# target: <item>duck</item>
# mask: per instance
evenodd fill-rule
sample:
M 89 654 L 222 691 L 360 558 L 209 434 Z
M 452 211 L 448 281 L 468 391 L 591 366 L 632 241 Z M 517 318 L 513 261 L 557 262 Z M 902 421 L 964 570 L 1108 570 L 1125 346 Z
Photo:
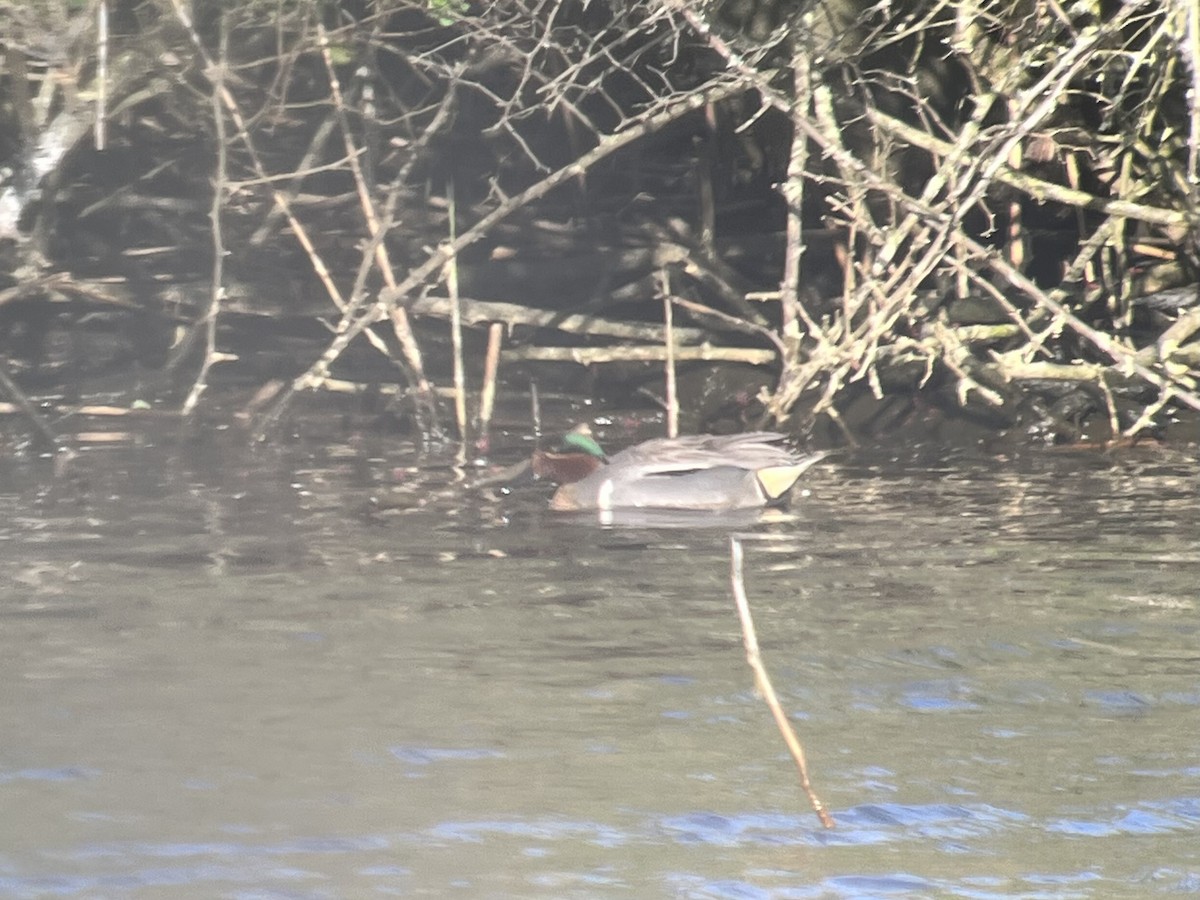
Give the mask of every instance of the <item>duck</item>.
M 787 436 L 778 432 L 759 431 L 723 436 L 699 435 L 649 440 L 608 457 L 585 424 L 564 436 L 564 453 L 538 451 L 530 464 L 535 475 L 560 483 L 549 505 L 556 511 L 609 510 L 615 509 L 725 511 L 747 510 L 783 504 L 803 473 L 827 455 L 826 451 L 803 454 L 782 443 Z

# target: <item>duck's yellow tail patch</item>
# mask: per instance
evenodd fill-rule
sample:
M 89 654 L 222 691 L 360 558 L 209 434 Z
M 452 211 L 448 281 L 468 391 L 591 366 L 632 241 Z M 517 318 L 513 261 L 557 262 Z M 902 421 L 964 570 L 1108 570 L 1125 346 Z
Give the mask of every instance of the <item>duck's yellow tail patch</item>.
M 755 473 L 759 484 L 768 501 L 778 500 L 791 489 L 808 466 L 804 465 L 786 465 L 758 469 Z

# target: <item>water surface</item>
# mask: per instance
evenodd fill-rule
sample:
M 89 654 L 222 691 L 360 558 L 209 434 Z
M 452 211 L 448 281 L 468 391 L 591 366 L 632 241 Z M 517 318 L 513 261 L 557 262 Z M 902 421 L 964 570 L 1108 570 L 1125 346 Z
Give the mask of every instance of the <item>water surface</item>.
M 59 480 L 35 460 L 0 465 L 0 897 L 676 897 L 719 898 L 997 897 L 1110 898 L 1189 894 L 1200 890 L 1200 624 L 1196 609 L 1198 505 L 1194 453 L 1153 449 L 1113 457 L 1043 453 L 1017 458 L 845 458 L 814 470 L 792 518 L 748 527 L 747 585 L 770 673 L 807 747 L 815 786 L 838 822 L 826 832 L 807 807 L 785 749 L 752 685 L 729 592 L 728 526 L 610 528 L 545 512 L 545 489 L 476 494 L 403 448 L 351 447 L 255 454 L 216 440 L 183 452 L 166 444 L 89 451 Z M 368 516 L 372 496 L 398 509 Z

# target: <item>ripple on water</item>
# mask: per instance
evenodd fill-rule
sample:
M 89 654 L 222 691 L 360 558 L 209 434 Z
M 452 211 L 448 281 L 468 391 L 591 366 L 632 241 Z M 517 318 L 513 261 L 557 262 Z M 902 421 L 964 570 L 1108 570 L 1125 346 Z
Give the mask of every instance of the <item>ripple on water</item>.
M 0 770 L 0 784 L 19 781 L 64 782 L 93 778 L 100 774 L 98 770 L 83 767 L 71 766 L 52 768 L 29 768 L 17 770 Z
M 23 876 L 13 872 L 0 874 L 0 896 L 18 898 L 124 896 L 155 888 L 197 889 L 207 885 L 217 895 L 243 897 L 331 897 L 339 895 L 285 886 L 321 883 L 326 877 L 310 863 L 321 856 L 363 854 L 388 850 L 393 842 L 381 836 L 365 835 L 356 837 L 316 836 L 266 844 L 234 842 L 118 842 L 84 846 L 46 856 L 70 865 L 85 861 L 105 861 L 121 868 L 119 872 L 96 872 L 85 874 L 48 874 Z M 387 867 L 388 878 L 409 871 L 400 866 Z M 180 862 L 166 866 L 156 861 L 171 860 Z M 276 885 L 268 892 L 260 887 L 267 883 Z M 291 863 L 281 861 L 286 857 L 295 861 Z
M 1111 690 L 1105 690 L 1093 689 L 1084 691 L 1083 700 L 1085 704 L 1096 707 L 1115 715 L 1139 715 L 1149 712 L 1153 705 L 1152 700 L 1133 691 L 1115 689 Z
M 790 844 L 855 846 L 930 839 L 961 840 L 997 833 L 1029 821 L 1029 817 L 1021 813 L 984 804 L 959 805 L 882 803 L 855 806 L 837 813 L 837 828 L 831 831 L 820 828 L 812 816 L 752 813 L 737 815 L 725 815 L 703 812 L 663 818 L 660 827 L 678 842 L 729 847 L 746 844 L 778 845 Z
M 397 746 L 388 749 L 390 753 L 399 761 L 413 765 L 428 765 L 440 762 L 453 761 L 473 761 L 504 758 L 504 754 L 500 751 L 488 748 L 460 748 Z
M 626 831 L 596 822 L 566 818 L 545 817 L 533 819 L 491 820 L 448 822 L 441 823 L 428 830 L 427 836 L 439 842 L 446 841 L 479 844 L 490 838 L 516 838 L 546 841 L 581 840 L 605 847 L 614 847 L 628 844 L 632 836 Z
M 788 761 L 762 743 L 770 722 L 750 688 L 728 595 L 728 547 L 721 533 L 601 530 L 548 517 L 542 496 L 511 520 L 505 502 L 448 495 L 371 526 L 346 511 L 346 479 L 333 468 L 277 473 L 256 460 L 234 466 L 218 460 L 196 489 L 166 471 L 152 491 L 142 466 L 67 505 L 0 493 L 0 659 L 4 732 L 0 776 L 0 814 L 0 896 L 425 896 L 809 898 L 947 897 L 1105 900 L 1199 892 L 1200 774 L 1194 723 L 1199 702 L 1192 523 L 1200 520 L 1194 459 L 1169 477 L 1071 464 L 889 467 L 857 475 L 835 464 L 821 474 L 793 522 L 767 525 L 779 541 L 749 549 L 748 588 L 772 674 L 793 719 L 803 721 L 819 790 L 830 800 L 838 829 L 826 832 L 796 800 Z M 430 470 L 430 485 L 449 486 L 447 472 Z
M 1119 835 L 1154 835 L 1195 830 L 1200 824 L 1200 796 L 1142 803 L 1135 807 L 1118 806 L 1098 812 L 1093 818 L 1073 817 L 1061 817 L 1047 821 L 1044 829 L 1048 832 L 1091 837 L 1109 837 Z

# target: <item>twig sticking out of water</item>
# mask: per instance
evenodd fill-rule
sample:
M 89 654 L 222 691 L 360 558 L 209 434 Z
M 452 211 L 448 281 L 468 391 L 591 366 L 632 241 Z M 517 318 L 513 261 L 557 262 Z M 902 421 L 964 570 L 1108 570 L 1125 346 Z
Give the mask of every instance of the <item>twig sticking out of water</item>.
M 504 326 L 497 322 L 489 326 L 488 339 L 480 401 L 478 421 L 478 433 L 475 448 L 485 453 L 490 449 L 489 438 L 490 423 L 493 415 L 498 367 Z
M 456 421 L 459 435 L 459 464 L 465 464 L 468 453 L 468 429 L 465 366 L 463 352 L 463 337 L 461 313 L 459 302 L 459 274 L 457 254 L 451 254 L 446 265 L 446 280 L 451 306 L 451 339 L 453 354 L 453 373 Z M 454 184 L 452 179 L 447 185 L 449 209 L 449 237 L 452 247 L 457 236 L 457 211 Z
M 679 407 L 677 393 L 675 354 L 675 339 L 673 317 L 673 309 L 670 288 L 669 273 L 662 269 L 659 273 L 659 283 L 664 310 L 665 376 L 667 425 L 667 437 L 673 439 L 678 437 Z
M 755 629 L 746 594 L 743 575 L 743 564 L 744 554 L 741 539 L 736 535 L 730 535 L 731 555 L 731 586 L 742 629 L 747 661 L 755 675 L 756 687 L 767 704 L 799 770 L 801 786 L 823 826 L 827 828 L 834 828 L 834 821 L 811 786 L 803 747 L 788 719 L 773 688 L 761 656 Z

